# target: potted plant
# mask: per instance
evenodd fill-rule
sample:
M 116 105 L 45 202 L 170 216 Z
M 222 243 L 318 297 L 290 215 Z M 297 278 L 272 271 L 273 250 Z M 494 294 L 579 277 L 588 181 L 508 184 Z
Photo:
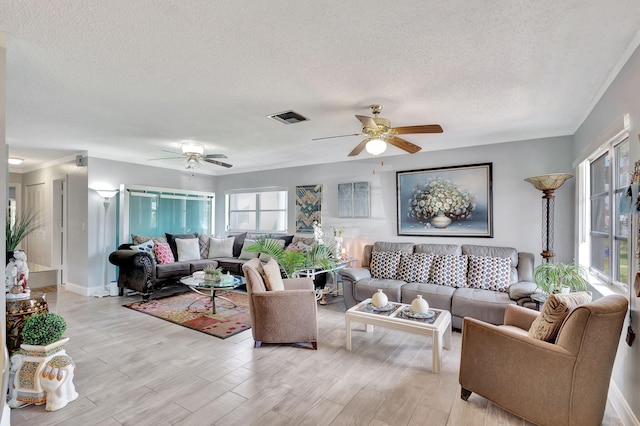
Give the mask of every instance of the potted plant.
M 27 319 L 22 330 L 22 336 L 24 343 L 20 344 L 20 349 L 11 358 L 11 371 L 13 375 L 11 380 L 9 406 L 15 408 L 30 404 L 40 405 L 46 402 L 46 411 L 54 411 L 60 409 L 78 397 L 73 382 L 75 367 L 73 360 L 67 355 L 63 346 L 70 340 L 62 337 L 67 325 L 65 321 L 60 315 L 46 312 L 34 315 Z
M 29 234 L 42 226 L 37 220 L 37 215 L 32 212 L 26 212 L 16 217 L 15 221 L 12 225 L 10 215 L 6 215 L 6 227 L 5 225 L 6 239 L 5 245 L 6 253 L 6 265 L 13 256 L 13 251 L 17 248 L 21 241 Z
M 558 293 L 565 291 L 582 291 L 588 289 L 587 273 L 583 267 L 573 264 L 556 263 L 546 262 L 538 266 L 534 272 L 534 281 L 538 287 L 546 294 Z
M 222 270 L 221 268 L 217 268 L 213 266 L 208 266 L 204 268 L 205 276 L 205 281 L 210 281 L 216 283 L 220 282 L 222 277 Z
M 293 244 L 285 248 L 281 247 L 277 239 L 266 238 L 256 239 L 255 243 L 248 247 L 247 251 L 252 252 L 263 253 L 272 257 L 279 263 L 287 278 L 294 278 L 297 272 L 308 269 L 319 269 L 330 270 L 334 268 L 337 263 L 335 256 L 335 251 L 333 248 L 323 244 L 316 244 L 310 247 L 300 249 Z

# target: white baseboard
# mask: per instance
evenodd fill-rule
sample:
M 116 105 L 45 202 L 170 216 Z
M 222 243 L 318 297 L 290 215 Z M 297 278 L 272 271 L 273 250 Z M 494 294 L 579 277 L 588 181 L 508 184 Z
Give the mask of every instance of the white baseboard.
M 611 380 L 609 389 L 609 393 L 608 397 L 611 404 L 624 425 L 635 426 L 640 426 L 640 423 L 617 386 L 615 384 L 613 380 Z
M 63 288 L 67 291 L 70 291 L 77 294 L 85 296 L 90 296 L 93 289 L 85 286 L 79 285 L 72 283 L 65 283 Z M 101 288 L 95 288 L 95 290 L 99 290 Z
M 0 420 L 0 426 L 10 426 L 10 407 L 5 402 L 4 406 Z

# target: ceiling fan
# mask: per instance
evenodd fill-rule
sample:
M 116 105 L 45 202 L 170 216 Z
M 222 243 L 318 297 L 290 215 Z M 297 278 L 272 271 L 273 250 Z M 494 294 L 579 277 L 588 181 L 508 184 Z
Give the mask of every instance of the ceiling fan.
M 317 138 L 312 140 L 319 140 L 342 137 L 355 136 L 367 136 L 367 138 L 358 144 L 347 156 L 355 156 L 361 153 L 364 148 L 372 155 L 377 155 L 382 154 L 386 149 L 388 143 L 413 154 L 421 150 L 420 147 L 404 139 L 396 136 L 398 135 L 411 134 L 442 133 L 443 131 L 441 126 L 437 124 L 425 125 L 407 126 L 392 128 L 389 120 L 379 116 L 383 106 L 378 104 L 370 105 L 374 117 L 370 117 L 358 115 L 354 116 L 362 123 L 362 133 L 336 136 Z
M 151 159 L 148 161 L 172 159 L 184 159 L 186 169 L 193 169 L 199 167 L 202 161 L 228 168 L 232 168 L 232 165 L 221 161 L 217 161 L 216 159 L 224 159 L 229 157 L 223 154 L 212 154 L 204 155 L 204 145 L 192 142 L 184 142 L 182 145 L 182 154 L 175 152 L 163 150 L 162 151 L 177 155 L 176 157 L 170 157 Z

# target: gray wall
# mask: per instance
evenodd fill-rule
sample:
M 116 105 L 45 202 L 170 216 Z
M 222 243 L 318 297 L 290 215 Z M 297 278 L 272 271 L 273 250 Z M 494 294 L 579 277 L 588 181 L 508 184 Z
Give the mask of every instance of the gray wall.
M 630 114 L 630 155 L 632 164 L 640 159 L 640 147 L 636 136 L 640 131 L 640 50 L 636 50 L 587 118 L 574 135 L 575 148 L 574 153 L 575 160 L 579 159 L 610 126 L 626 113 Z M 625 398 L 636 418 L 640 418 L 640 339 L 636 339 L 634 346 L 630 347 L 621 339 L 613 375 L 614 384 Z M 640 334 L 640 306 L 639 299 L 630 292 L 630 307 L 636 332 Z M 636 238 L 632 238 L 632 246 L 629 253 L 635 253 L 638 242 L 636 230 Z M 633 273 L 637 272 L 638 260 L 632 257 Z
M 398 156 L 384 158 L 384 166 L 380 164 L 381 159 L 367 159 L 323 165 L 291 168 L 218 177 L 216 184 L 216 229 L 219 234 L 224 233 L 225 220 L 224 199 L 225 192 L 239 189 L 273 187 L 287 188 L 289 192 L 289 233 L 295 232 L 295 185 L 323 184 L 322 215 L 323 229 L 328 232 L 331 226 L 346 226 L 345 245 L 351 255 L 360 258 L 363 246 L 378 240 L 389 241 L 409 241 L 466 244 L 483 244 L 515 247 L 519 250 L 535 253 L 539 264 L 541 248 L 541 193 L 523 179 L 527 177 L 553 172 L 571 172 L 572 142 L 570 137 L 552 138 Z M 480 163 L 493 162 L 493 180 L 494 238 L 449 238 L 396 236 L 396 171 Z M 558 260 L 567 262 L 573 259 L 573 179 L 556 192 L 556 220 L 555 247 Z M 362 219 L 337 218 L 337 184 L 356 181 L 370 181 L 372 218 Z
M 103 287 L 104 275 L 102 267 L 104 254 L 103 249 L 103 221 L 104 214 L 103 199 L 92 189 L 119 189 L 121 184 L 150 186 L 166 188 L 213 192 L 215 179 L 211 176 L 198 174 L 192 176 L 190 172 L 171 170 L 155 167 L 113 161 L 96 158 L 90 158 L 88 164 L 88 191 L 85 186 L 85 194 L 88 192 L 88 236 L 89 270 L 85 285 L 89 294 Z M 117 215 L 116 202 L 114 197 L 107 213 L 107 255 L 117 248 L 116 237 L 116 219 Z M 116 268 L 107 261 L 107 281 L 116 280 Z

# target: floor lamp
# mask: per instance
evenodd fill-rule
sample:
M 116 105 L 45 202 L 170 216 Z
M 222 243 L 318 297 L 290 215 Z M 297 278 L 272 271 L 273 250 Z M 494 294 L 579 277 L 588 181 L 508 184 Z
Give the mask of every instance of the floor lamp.
M 103 225 L 103 260 L 102 264 L 103 276 L 103 289 L 95 293 L 95 297 L 102 297 L 110 295 L 110 291 L 108 287 L 108 279 L 106 259 L 107 259 L 107 213 L 112 199 L 118 192 L 118 190 L 99 190 L 95 190 L 103 199 L 104 212 Z
M 573 174 L 561 173 L 556 173 L 526 178 L 524 180 L 532 184 L 537 189 L 543 192 L 542 201 L 542 252 L 543 262 L 550 262 L 555 255 L 554 251 L 554 208 L 555 200 L 554 191 L 563 185 L 566 180 L 573 177 Z

